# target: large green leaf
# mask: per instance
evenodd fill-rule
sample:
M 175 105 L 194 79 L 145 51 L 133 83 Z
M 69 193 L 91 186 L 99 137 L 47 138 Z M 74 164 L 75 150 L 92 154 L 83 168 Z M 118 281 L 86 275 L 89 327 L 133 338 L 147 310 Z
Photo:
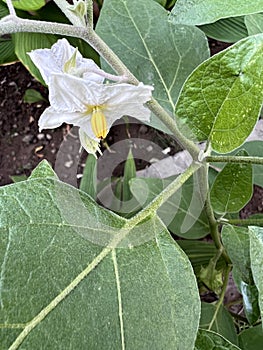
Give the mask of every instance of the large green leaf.
M 194 350 L 241 350 L 240 348 L 235 345 L 231 343 L 222 336 L 216 333 L 216 332 L 200 329 L 198 333 L 196 341 Z
M 236 330 L 235 332 L 235 327 L 232 316 L 230 314 L 223 306 L 221 306 L 214 321 L 210 330 L 214 331 L 222 336 L 232 343 L 238 345 Z M 201 305 L 201 314 L 200 323 L 199 327 L 203 329 L 209 329 L 210 325 L 215 313 L 217 310 L 217 306 L 210 303 L 204 303 L 204 301 Z
M 0 65 L 5 64 L 11 63 L 17 60 L 17 58 L 14 52 L 14 45 L 12 41 L 11 36 L 6 36 L 4 37 L 0 37 Z M 1 19 L 9 14 L 9 12 L 5 4 L 1 1 L 0 2 L 0 19 Z
M 245 22 L 249 35 L 255 35 L 253 34 L 263 33 L 263 13 L 259 13 L 257 14 L 249 15 L 245 16 Z
M 190 239 L 201 238 L 207 235 L 210 230 L 206 214 L 203 209 L 203 204 L 200 195 L 195 175 L 189 179 L 183 184 L 182 188 L 173 195 L 158 209 L 157 214 L 169 229 L 173 233 L 181 237 Z M 171 183 L 174 177 L 165 179 L 151 178 L 137 178 L 130 181 L 131 187 L 131 191 L 141 206 L 145 206 L 169 184 Z
M 96 29 L 97 32 L 102 38 L 122 60 L 137 78 L 146 84 L 154 85 L 155 89 L 153 95 L 165 108 L 172 112 L 174 111 L 174 107 L 181 88 L 188 75 L 203 61 L 209 57 L 209 52 L 206 38 L 202 31 L 194 27 L 178 25 L 174 25 L 168 22 L 167 16 L 168 12 L 155 2 L 151 0 L 135 0 L 131 1 L 119 0 L 105 0 Z M 150 125 L 164 131 L 169 132 L 169 130 L 161 123 L 157 117 L 153 116 Z
M 44 0 L 12 0 L 12 2 L 15 8 L 18 9 L 26 11 L 35 11 L 43 7 L 46 3 L 46 1 Z
M 176 114 L 182 123 L 188 127 L 199 141 L 210 140 L 214 150 L 220 153 L 227 153 L 240 146 L 250 134 L 258 118 L 263 100 L 263 62 L 262 58 L 263 50 L 263 33 L 244 39 L 227 49 L 212 57 L 199 66 L 191 75 L 187 80 L 180 95 L 176 108 Z
M 263 228 L 261 227 L 251 226 L 250 228 L 249 226 L 250 240 L 250 251 L 251 267 L 254 281 L 257 288 L 258 289 L 259 297 L 258 301 L 261 314 L 261 319 L 263 316 L 263 276 L 262 272 L 263 260 Z
M 200 315 L 200 305 L 196 281 L 189 260 L 156 217 L 146 220 L 133 228 L 131 222 L 101 208 L 86 194 L 61 182 L 51 173 L 46 163 L 42 163 L 29 180 L 0 188 L 0 204 L 1 208 L 0 225 L 1 242 L 0 247 L 1 272 L 0 287 L 0 329 L 1 349 L 87 349 L 139 349 L 160 348 L 171 349 L 178 348 L 188 350 L 193 348 Z M 137 238 L 137 246 L 133 237 Z M 45 178 L 42 174 L 50 176 Z
M 247 329 L 240 333 L 238 337 L 239 339 L 239 345 L 242 350 L 262 350 L 263 338 L 263 334 L 262 325 L 257 325 L 257 326 L 250 328 Z
M 230 213 L 234 213 L 240 211 L 248 202 L 251 198 L 253 193 L 253 169 L 251 164 L 232 163 L 228 163 L 217 176 L 212 186 L 210 193 L 211 201 L 214 211 L 221 214 Z M 239 151 L 236 155 L 247 155 L 246 151 Z
M 200 26 L 199 28 L 204 31 L 207 36 L 214 39 L 225 42 L 232 43 L 236 42 L 248 36 L 247 28 L 244 21 L 244 16 L 222 19 L 218 21 L 213 23 Z
M 170 18 L 173 22 L 178 23 L 190 25 L 200 25 L 208 23 L 212 23 L 222 18 L 232 17 L 244 15 L 261 12 L 263 7 L 263 0 L 255 0 L 251 1 L 243 0 L 223 0 L 219 1 L 203 0 L 177 0 L 176 4 L 172 10 Z
M 23 64 L 37 80 L 44 84 L 42 77 L 39 71 L 34 64 L 27 53 L 34 49 L 45 48 L 49 48 L 58 40 L 57 36 L 49 34 L 35 33 L 17 33 L 14 35 L 15 41 L 15 53 L 19 59 Z

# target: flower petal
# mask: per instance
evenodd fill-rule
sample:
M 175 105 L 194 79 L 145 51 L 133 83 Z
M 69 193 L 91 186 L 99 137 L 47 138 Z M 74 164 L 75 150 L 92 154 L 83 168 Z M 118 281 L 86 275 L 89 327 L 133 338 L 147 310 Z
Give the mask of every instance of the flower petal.
M 94 140 L 97 140 L 91 128 L 90 117 L 89 115 L 83 115 L 83 113 L 75 112 L 68 113 L 64 112 L 58 111 L 53 107 L 48 107 L 43 113 L 40 117 L 38 123 L 40 131 L 43 129 L 52 129 L 58 127 L 64 123 L 64 122 L 68 124 L 73 124 L 74 126 L 78 126 L 82 128 L 84 132 L 91 136 Z
M 66 62 L 72 57 L 75 52 L 75 48 L 69 44 L 69 42 L 65 38 L 59 40 L 49 49 L 40 49 L 34 50 L 29 53 L 28 54 L 34 63 L 40 71 L 43 78 L 48 86 L 50 82 L 50 77 L 52 73 L 62 73 L 65 71 L 63 69 Z M 82 71 L 83 78 L 101 83 L 102 83 L 104 79 L 102 76 L 93 72 L 100 69 L 93 60 L 83 58 L 81 54 L 78 51 L 76 54 L 76 66 L 75 71 L 76 73 L 72 70 L 73 74 L 77 74 Z
M 84 113 L 88 110 L 89 106 L 93 106 L 100 105 L 101 100 L 100 98 L 103 94 L 104 89 L 104 85 L 66 74 L 53 74 L 50 80 L 49 93 L 49 98 L 52 106 L 53 106 L 58 110 L 69 112 L 76 111 Z
M 108 107 L 104 110 L 109 126 L 116 120 L 120 118 L 124 115 L 128 115 L 138 119 L 142 121 L 150 121 L 150 110 L 143 105 L 152 98 L 152 93 L 153 87 L 141 83 L 137 86 L 127 84 L 123 84 L 105 85 L 105 93 L 104 91 L 105 105 Z

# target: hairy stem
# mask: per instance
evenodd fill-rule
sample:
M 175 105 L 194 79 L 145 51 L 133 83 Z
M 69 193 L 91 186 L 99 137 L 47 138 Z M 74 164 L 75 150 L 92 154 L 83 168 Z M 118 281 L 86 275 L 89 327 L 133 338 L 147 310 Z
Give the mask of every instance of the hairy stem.
M 248 226 L 250 225 L 263 226 L 263 217 L 262 219 L 258 218 L 239 219 L 226 219 L 222 218 L 224 219 L 220 219 L 217 221 L 221 224 L 230 224 L 235 225 Z
M 210 199 L 209 189 L 208 178 L 208 163 L 207 165 L 199 170 L 199 175 L 200 187 L 203 194 L 202 195 L 204 199 L 204 207 L 208 220 L 210 228 L 210 233 L 217 249 L 221 252 L 223 257 L 227 263 L 230 263 L 230 260 L 224 248 L 221 241 L 219 229 L 219 224 L 217 220 L 215 218 L 213 210 Z
M 240 156 L 208 156 L 205 158 L 206 162 L 212 163 L 213 162 L 232 163 L 241 163 L 254 164 L 258 164 L 263 165 L 263 157 L 258 157 Z
M 10 15 L 15 16 L 16 16 L 15 8 L 14 7 L 12 3 L 12 0 L 6 0 L 6 2 Z
M 88 28 L 93 29 L 93 0 L 86 0 L 87 8 L 87 27 L 90 27 Z

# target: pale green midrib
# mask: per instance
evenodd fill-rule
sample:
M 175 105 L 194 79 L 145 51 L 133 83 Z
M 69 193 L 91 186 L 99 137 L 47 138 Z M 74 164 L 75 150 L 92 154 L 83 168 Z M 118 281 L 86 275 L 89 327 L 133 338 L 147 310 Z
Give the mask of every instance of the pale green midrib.
M 139 36 L 148 55 L 149 59 L 152 63 L 164 87 L 170 103 L 173 109 L 173 111 L 175 110 L 175 106 L 171 97 L 170 92 L 165 82 L 164 81 L 162 76 L 158 68 L 155 63 L 154 59 L 153 59 L 151 54 L 138 28 L 132 17 L 128 8 L 126 5 L 126 3 L 124 3 L 124 6 L 129 16 L 131 21 Z
M 9 324 L 3 324 L 5 323 L 1 324 L 0 322 L 0 329 L 21 329 L 25 328 L 27 324 L 25 323 L 15 324 L 17 323 Z
M 118 269 L 118 265 L 117 261 L 116 252 L 114 248 L 112 251 L 112 257 L 114 268 L 116 280 L 117 294 L 118 299 L 119 315 L 120 326 L 121 340 L 122 350 L 125 350 L 125 342 L 124 331 L 123 312 L 122 303 L 121 288 L 119 274 Z

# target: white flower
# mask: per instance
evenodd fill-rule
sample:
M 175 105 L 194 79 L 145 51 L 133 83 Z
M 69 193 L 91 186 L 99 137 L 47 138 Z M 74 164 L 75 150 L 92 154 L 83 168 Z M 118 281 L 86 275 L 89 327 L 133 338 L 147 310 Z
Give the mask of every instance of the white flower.
M 82 77 L 86 79 L 92 80 L 98 83 L 102 83 L 104 81 L 104 77 L 100 75 L 101 69 L 97 66 L 93 60 L 84 58 L 82 56 L 77 49 L 70 45 L 68 41 L 64 38 L 59 40 L 49 49 L 40 49 L 34 50 L 29 53 L 28 54 L 33 62 L 39 70 L 46 84 L 49 85 L 51 76 L 54 73 L 66 73 L 77 76 Z
M 40 118 L 39 123 L 40 130 L 47 128 L 54 128 L 60 126 L 63 122 L 80 127 L 80 138 L 82 146 L 90 153 L 96 153 L 99 149 L 99 144 L 100 140 L 105 138 L 112 124 L 124 115 L 132 116 L 142 121 L 150 121 L 150 112 L 148 108 L 144 107 L 144 103 L 150 100 L 153 87 L 144 85 L 142 82 L 137 86 L 125 83 L 117 84 L 99 84 L 93 81 L 83 79 L 67 74 L 52 74 L 49 79 L 49 97 L 51 106 L 44 111 Z

